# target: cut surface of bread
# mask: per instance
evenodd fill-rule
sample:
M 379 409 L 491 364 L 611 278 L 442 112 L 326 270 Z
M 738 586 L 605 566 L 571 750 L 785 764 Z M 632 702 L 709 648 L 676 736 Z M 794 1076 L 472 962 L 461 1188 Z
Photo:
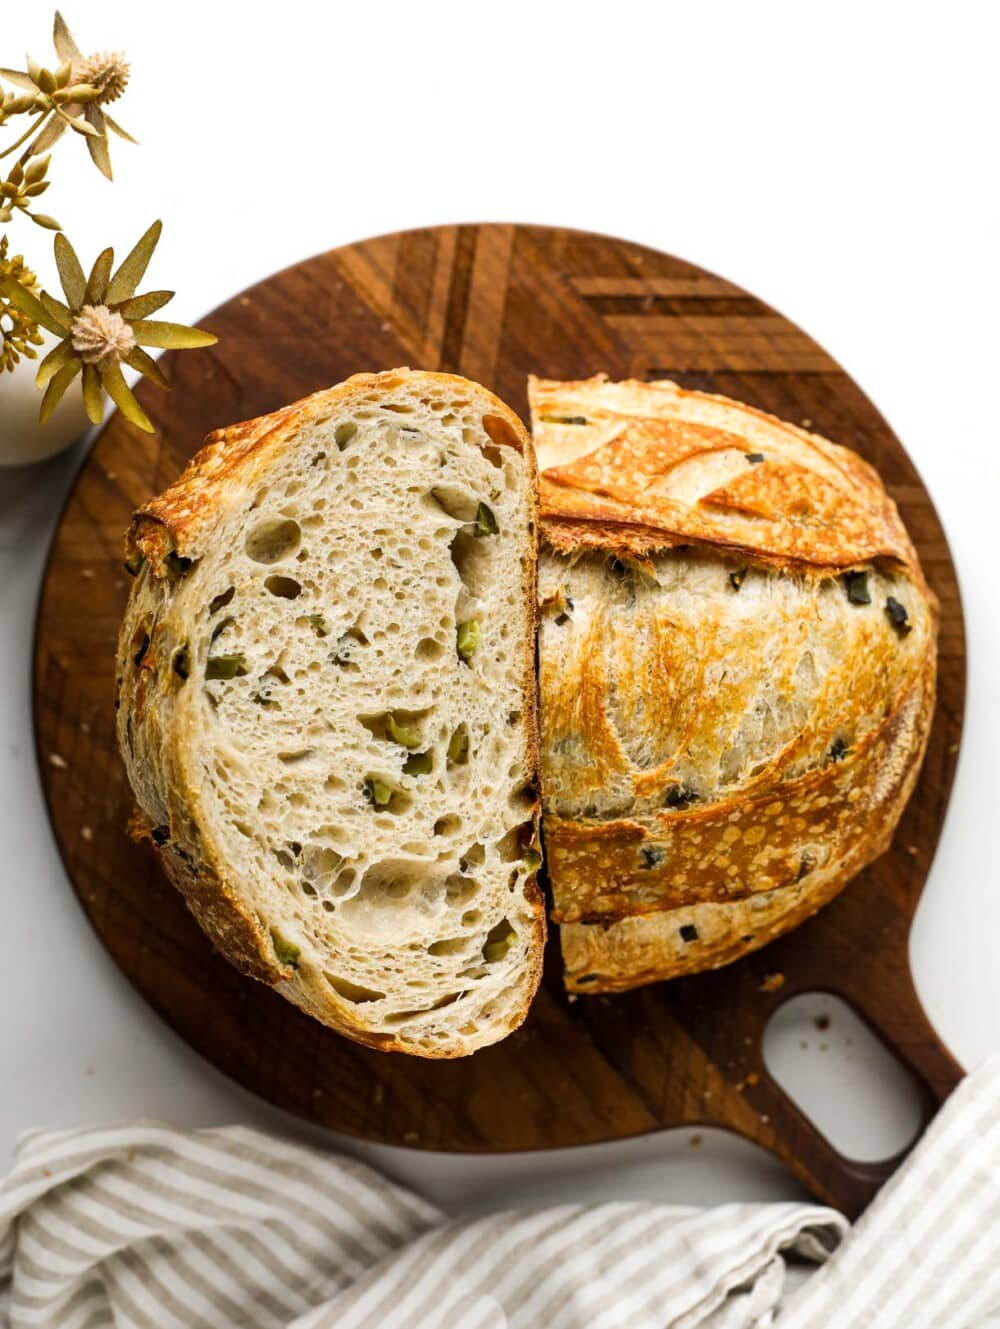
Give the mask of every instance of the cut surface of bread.
M 774 938 L 814 912 L 887 845 L 919 771 L 934 706 L 936 608 L 899 515 L 872 468 L 848 450 L 738 403 L 664 383 L 613 383 L 597 378 L 573 383 L 531 381 L 530 394 L 538 459 L 543 542 L 539 565 L 542 780 L 547 867 L 570 989 L 586 992 L 617 990 L 726 963 Z
M 119 644 L 119 740 L 145 827 L 168 873 L 215 944 L 235 964 L 338 1031 L 372 1046 L 439 1058 L 464 1055 L 505 1036 L 523 1019 L 540 976 L 545 914 L 537 887 L 537 745 L 534 667 L 535 477 L 531 443 L 516 416 L 487 390 L 458 377 L 400 370 L 356 377 L 276 413 L 214 434 L 177 482 L 137 512 L 127 540 L 130 563 L 137 574 Z

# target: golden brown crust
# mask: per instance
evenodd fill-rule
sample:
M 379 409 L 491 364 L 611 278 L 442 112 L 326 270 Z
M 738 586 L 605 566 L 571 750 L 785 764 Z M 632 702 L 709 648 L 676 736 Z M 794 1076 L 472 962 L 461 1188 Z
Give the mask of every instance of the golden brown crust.
M 930 669 L 917 678 L 883 723 L 841 756 L 792 780 L 769 779 L 705 807 L 660 811 L 649 825 L 633 821 L 573 822 L 548 814 L 544 827 L 549 878 L 560 882 L 552 921 L 592 923 L 704 903 L 723 903 L 777 891 L 804 880 L 817 884 L 840 866 L 860 840 L 870 852 L 865 861 L 885 851 L 923 754 L 934 697 L 934 672 Z
M 566 924 L 560 930 L 566 989 L 584 995 L 618 992 L 723 966 L 757 950 L 800 925 L 839 894 L 846 879 L 866 865 L 860 860 L 843 864 L 823 882 L 796 885 L 729 904 L 706 903 L 653 914 L 632 916 L 606 925 Z
M 687 391 L 668 381 L 610 383 L 601 376 L 566 384 L 530 378 L 529 391 L 540 474 L 540 505 L 546 536 L 557 549 L 571 549 L 575 538 L 595 544 L 579 527 L 608 526 L 617 549 L 636 553 L 693 542 L 745 554 L 777 566 L 853 567 L 876 558 L 892 558 L 913 569 L 918 562 L 900 517 L 873 469 L 849 450 L 747 406 L 709 394 Z
M 183 815 L 174 806 L 173 791 L 183 789 L 193 796 L 189 778 L 176 764 L 175 750 L 164 731 L 164 706 L 160 680 L 169 675 L 173 642 L 169 634 L 156 630 L 163 607 L 163 589 L 152 579 L 146 566 L 130 599 L 119 636 L 117 694 L 119 744 L 139 806 L 130 818 L 129 833 L 136 840 L 148 840 L 164 870 L 218 950 L 242 972 L 269 984 L 277 983 L 292 972 L 277 963 L 269 937 L 258 920 L 227 887 L 220 858 L 203 833 L 196 813 L 190 808 Z
M 188 767 L 188 751 L 194 749 L 195 718 L 185 710 L 184 692 L 164 686 L 180 643 L 174 636 L 170 605 L 179 567 L 203 555 L 221 518 L 230 510 L 245 507 L 271 462 L 304 429 L 375 390 L 385 393 L 418 380 L 429 391 L 473 388 L 489 409 L 482 422 L 495 447 L 512 447 L 523 454 L 530 471 L 531 535 L 537 533 L 536 468 L 530 437 L 515 413 L 494 395 L 458 376 L 398 369 L 376 374 L 358 374 L 341 384 L 262 417 L 214 431 L 175 482 L 135 513 L 126 537 L 126 556 L 141 565 L 119 634 L 117 696 L 119 744 L 140 809 L 130 825 L 133 836 L 150 840 L 162 867 L 218 950 L 240 971 L 272 986 L 314 1017 L 359 1042 L 375 1048 L 441 1058 L 458 1055 L 454 1049 L 411 1045 L 404 1037 L 376 1034 L 347 1019 L 290 965 L 278 961 L 270 932 L 229 885 L 225 855 L 214 843 L 200 808 L 198 772 Z M 534 541 L 523 565 L 532 630 L 524 656 L 527 745 L 531 771 L 537 772 L 539 743 L 534 646 L 536 603 L 536 560 Z M 533 907 L 532 972 L 525 981 L 525 999 L 510 1021 L 511 1030 L 523 1020 L 541 973 L 545 933 L 545 908 L 535 873 L 525 882 L 525 897 Z M 531 810 L 537 837 L 540 807 L 537 801 Z
M 611 992 L 729 962 L 783 933 L 831 899 L 853 874 L 887 848 L 923 758 L 934 704 L 937 609 L 896 509 L 871 466 L 846 449 L 728 399 L 684 391 L 673 384 L 611 383 L 602 376 L 573 383 L 530 382 L 530 393 L 539 466 L 546 597 L 540 652 L 546 857 L 570 990 Z M 762 736 L 783 710 L 800 714 L 799 726 L 774 749 Z M 872 601 L 863 607 L 849 605 L 847 569 L 870 576 Z M 616 589 L 604 560 L 619 561 L 634 581 L 626 594 Z M 901 630 L 892 623 L 887 596 L 904 600 L 911 615 Z M 567 586 L 580 596 L 575 611 L 566 607 Z

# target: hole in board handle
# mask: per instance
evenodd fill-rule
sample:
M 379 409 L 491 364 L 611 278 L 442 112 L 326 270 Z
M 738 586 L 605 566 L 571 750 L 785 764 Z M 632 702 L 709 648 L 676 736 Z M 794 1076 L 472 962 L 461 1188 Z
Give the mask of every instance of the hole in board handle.
M 922 1093 L 912 1074 L 846 1002 L 831 993 L 813 992 L 792 996 L 775 1011 L 764 1030 L 762 1049 L 768 1073 L 840 1154 L 857 1162 L 880 1162 L 896 1155 L 914 1141 L 924 1122 Z

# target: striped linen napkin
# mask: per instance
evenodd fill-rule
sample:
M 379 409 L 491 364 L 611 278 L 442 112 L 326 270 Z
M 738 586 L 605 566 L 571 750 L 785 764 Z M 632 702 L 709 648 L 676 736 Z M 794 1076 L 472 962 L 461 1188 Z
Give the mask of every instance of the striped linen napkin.
M 361 1163 L 237 1126 L 186 1133 L 155 1124 L 28 1135 L 20 1142 L 14 1170 L 0 1189 L 0 1322 L 16 1329 L 406 1329 L 740 1329 L 961 1329 L 1000 1301 L 1000 1058 L 962 1083 L 911 1158 L 852 1232 L 841 1215 L 807 1204 L 728 1205 L 706 1210 L 626 1202 L 505 1213 L 457 1222 Z M 786 1277 L 786 1260 L 823 1265 L 793 1289 Z

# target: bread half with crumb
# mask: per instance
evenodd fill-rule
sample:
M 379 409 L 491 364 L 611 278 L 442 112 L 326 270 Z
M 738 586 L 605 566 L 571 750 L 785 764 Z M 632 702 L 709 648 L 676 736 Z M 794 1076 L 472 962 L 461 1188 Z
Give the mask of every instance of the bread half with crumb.
M 828 902 L 864 866 L 887 848 L 919 771 L 930 728 L 935 696 L 937 608 L 898 512 L 876 472 L 853 451 L 743 404 L 662 381 L 614 383 L 601 376 L 577 382 L 531 381 L 529 394 L 540 475 L 540 676 L 543 814 L 547 867 L 570 991 L 617 991 L 729 963 L 786 932 Z
M 531 441 L 514 413 L 483 387 L 453 375 L 398 371 L 361 375 L 262 418 L 217 431 L 171 487 L 136 512 L 127 539 L 128 565 L 136 576 L 118 646 L 118 739 L 139 808 L 138 823 L 207 935 L 229 961 L 340 1033 L 372 1047 L 435 1058 L 460 1057 L 501 1039 L 523 1020 L 540 977 L 545 913 L 538 888 L 537 730 L 534 668 L 536 477 Z

